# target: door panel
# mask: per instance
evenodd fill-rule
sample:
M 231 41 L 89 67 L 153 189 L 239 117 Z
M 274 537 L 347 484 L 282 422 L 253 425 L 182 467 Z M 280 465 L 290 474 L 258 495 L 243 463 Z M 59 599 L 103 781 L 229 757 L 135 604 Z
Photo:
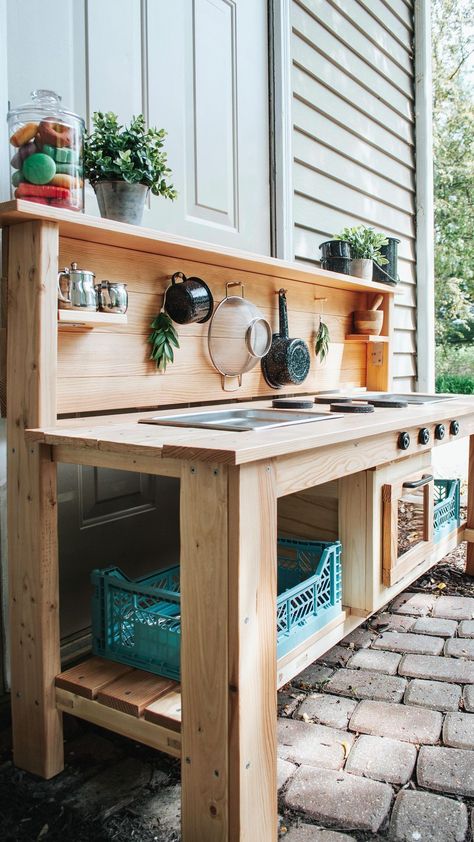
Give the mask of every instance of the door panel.
M 144 218 L 145 224 L 194 238 L 260 253 L 270 254 L 268 81 L 266 4 L 245 0 L 177 0 L 168 4 L 149 3 L 146 23 L 148 63 L 148 103 L 150 123 L 165 127 L 168 131 L 167 148 L 178 197 L 175 202 L 153 197 Z
M 59 530 L 61 631 L 63 638 L 90 626 L 90 572 L 96 567 L 119 566 L 129 577 L 138 577 L 158 569 L 179 563 L 179 480 L 170 478 L 156 478 L 128 472 L 67 465 L 58 465 L 59 493 Z

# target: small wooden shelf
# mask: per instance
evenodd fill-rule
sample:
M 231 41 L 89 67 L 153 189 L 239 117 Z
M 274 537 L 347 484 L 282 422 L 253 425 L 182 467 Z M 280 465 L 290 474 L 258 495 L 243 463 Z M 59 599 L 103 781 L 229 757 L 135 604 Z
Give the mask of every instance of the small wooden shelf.
M 70 328 L 91 329 L 95 327 L 111 325 L 123 325 L 127 324 L 127 314 L 105 313 L 98 311 L 83 311 L 77 310 L 58 310 L 58 328 L 66 327 Z
M 345 340 L 351 342 L 378 343 L 386 343 L 390 342 L 389 336 L 379 335 L 348 334 L 350 335 L 346 335 Z
M 69 713 L 179 758 L 181 749 L 181 702 L 180 685 L 173 680 L 97 657 L 92 658 L 56 676 L 56 705 L 59 710 Z

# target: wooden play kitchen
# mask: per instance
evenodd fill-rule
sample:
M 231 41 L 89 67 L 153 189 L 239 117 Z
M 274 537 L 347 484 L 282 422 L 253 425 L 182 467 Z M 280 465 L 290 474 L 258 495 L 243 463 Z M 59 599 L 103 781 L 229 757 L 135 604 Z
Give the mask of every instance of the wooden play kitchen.
M 14 761 L 19 767 L 49 779 L 63 770 L 62 711 L 68 712 L 182 759 L 182 836 L 185 842 L 274 841 L 277 833 L 276 738 L 276 690 L 358 625 L 464 539 L 468 539 L 468 573 L 474 575 L 474 398 L 415 396 L 416 404 L 389 398 L 394 291 L 390 287 L 302 265 L 237 252 L 22 201 L 0 205 L 5 277 L 8 283 L 6 374 L 7 378 L 10 612 Z M 61 672 L 59 623 L 56 470 L 59 462 L 121 469 L 181 479 L 179 598 L 168 584 L 171 602 L 179 599 L 180 641 L 179 680 L 98 655 Z M 266 381 L 258 364 L 245 374 L 240 387 L 228 395 L 208 355 L 206 322 L 179 325 L 180 349 L 163 375 L 149 359 L 148 329 L 175 272 L 205 281 L 217 306 L 229 281 L 244 283 L 246 296 L 277 331 L 279 291 L 286 290 L 291 333 L 309 348 L 310 368 L 306 379 L 275 391 Z M 283 618 L 293 587 L 277 585 L 277 570 L 299 541 L 313 548 L 321 541 L 318 566 L 329 543 L 335 548 L 327 568 L 331 597 L 324 626 L 296 623 L 295 634 Z M 71 321 L 58 320 L 57 273 L 72 262 L 94 271 L 97 277 L 128 284 L 129 306 L 123 322 L 108 313 L 72 313 Z M 436 492 L 429 461 L 432 448 L 462 437 L 470 437 L 468 518 L 460 523 L 450 484 Z M 419 495 L 422 514 L 420 540 L 401 551 L 397 536 L 399 501 L 405 494 Z M 374 295 L 382 295 L 383 326 L 380 335 L 354 333 L 353 312 L 372 308 Z M 322 365 L 314 356 L 314 339 L 322 300 L 331 338 L 329 353 Z M 272 409 L 271 397 L 304 397 L 311 409 Z

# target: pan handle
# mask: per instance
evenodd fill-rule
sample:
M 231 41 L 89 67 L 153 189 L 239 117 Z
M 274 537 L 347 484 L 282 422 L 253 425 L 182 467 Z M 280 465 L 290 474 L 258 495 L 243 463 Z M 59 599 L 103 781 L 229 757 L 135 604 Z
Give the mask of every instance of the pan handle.
M 238 281 L 229 281 L 231 282 L 226 282 L 226 297 L 228 297 L 228 292 L 229 288 L 237 286 L 241 286 L 241 297 L 243 298 L 245 297 L 244 290 L 244 285 L 242 282 Z

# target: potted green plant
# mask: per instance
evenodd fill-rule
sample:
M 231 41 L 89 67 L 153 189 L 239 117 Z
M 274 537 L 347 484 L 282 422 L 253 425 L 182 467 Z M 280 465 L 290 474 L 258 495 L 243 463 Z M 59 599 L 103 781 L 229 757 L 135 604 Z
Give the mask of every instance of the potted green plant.
M 84 172 L 95 191 L 101 216 L 107 218 L 140 225 L 146 198 L 149 191 L 173 200 L 177 193 L 169 179 L 171 172 L 167 165 L 167 157 L 164 148 L 165 129 L 146 128 L 143 115 L 133 117 L 129 125 L 119 125 L 117 115 L 112 112 L 95 112 L 93 116 L 93 130 L 84 137 Z
M 351 261 L 351 274 L 366 280 L 372 280 L 373 270 L 373 262 L 376 261 L 379 265 L 383 265 L 388 262 L 381 252 L 381 247 L 387 245 L 388 241 L 384 234 L 376 232 L 373 228 L 362 226 L 350 227 L 345 228 L 333 239 L 344 240 L 349 243 L 350 247 Z

